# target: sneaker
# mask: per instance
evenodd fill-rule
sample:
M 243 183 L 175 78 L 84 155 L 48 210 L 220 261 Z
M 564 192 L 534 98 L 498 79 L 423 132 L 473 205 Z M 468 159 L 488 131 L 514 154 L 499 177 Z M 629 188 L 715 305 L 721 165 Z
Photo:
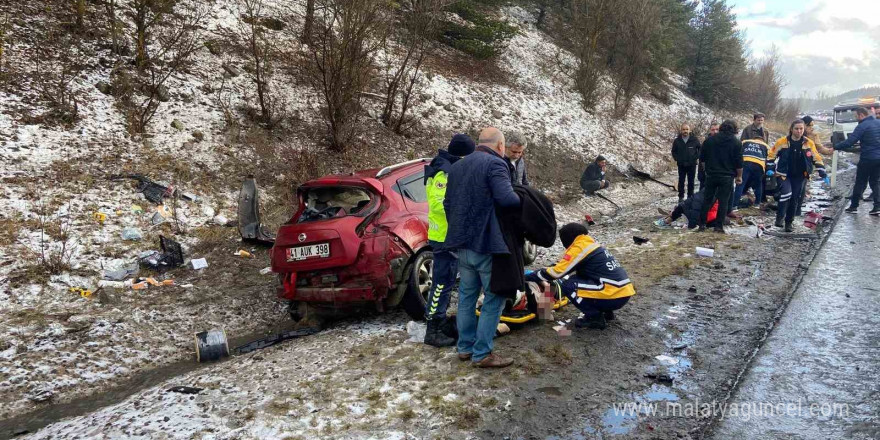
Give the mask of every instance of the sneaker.
M 579 317 L 575 322 L 575 326 L 578 328 L 587 328 L 601 330 L 605 329 L 607 327 L 607 323 L 604 314 L 596 314 L 595 316 L 588 318 L 585 316 Z
M 671 225 L 667 224 L 666 223 L 664 219 L 659 219 L 654 222 L 653 221 L 654 226 L 660 229 L 667 229 L 671 228 Z
M 479 361 L 473 362 L 472 365 L 477 368 L 503 368 L 512 365 L 514 361 L 511 359 L 506 359 L 496 355 L 494 353 L 490 353 L 488 356 Z
M 878 216 L 880 216 L 880 207 L 874 207 L 869 213 L 869 215 Z
M 612 311 L 606 311 L 602 313 L 606 321 L 613 321 L 615 318 L 614 312 Z
M 788 233 L 793 232 L 793 227 L 792 222 L 785 222 L 784 231 Z
M 458 353 L 457 356 L 460 361 L 466 361 L 471 359 L 472 357 L 472 353 Z
M 858 209 L 858 207 L 857 205 L 855 206 L 851 205 L 845 209 L 845 212 L 848 213 L 857 213 Z

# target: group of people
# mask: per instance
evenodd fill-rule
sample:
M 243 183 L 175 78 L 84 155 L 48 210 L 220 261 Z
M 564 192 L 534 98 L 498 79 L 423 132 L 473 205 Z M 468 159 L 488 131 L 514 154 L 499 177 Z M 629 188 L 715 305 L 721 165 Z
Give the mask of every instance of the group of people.
M 456 345 L 458 358 L 483 368 L 509 367 L 514 361 L 493 352 L 493 342 L 506 302 L 531 284 L 561 292 L 584 314 L 575 322 L 578 327 L 603 329 L 614 316 L 613 312 L 623 306 L 635 292 L 627 273 L 613 255 L 593 238 L 585 224 L 569 223 L 559 229 L 559 238 L 566 249 L 556 265 L 534 272 L 524 271 L 522 248 L 526 237 L 548 247 L 555 241 L 557 232 L 552 203 L 540 192 L 529 186 L 523 153 L 528 143 L 520 136 L 513 133 L 508 140 L 498 128 L 488 127 L 481 131 L 476 143 L 466 134 L 456 134 L 445 150 L 441 149 L 425 170 L 426 188 L 429 206 L 429 241 L 434 253 L 434 263 L 432 287 L 426 300 L 427 327 L 424 343 L 438 347 Z M 442 331 L 450 296 L 457 277 L 460 277 L 456 318 L 457 340 Z M 599 188 L 607 187 L 604 177 L 604 165 L 596 163 Z
M 765 115 L 756 113 L 751 124 L 744 128 L 737 140 L 738 127 L 733 119 L 711 125 L 706 139 L 701 143 L 692 133 L 689 125 L 683 123 L 677 137 L 673 140 L 671 153 L 678 166 L 678 178 L 679 204 L 673 212 L 657 222 L 657 226 L 667 226 L 684 214 L 688 218 L 688 227 L 704 231 L 708 223 L 715 231 L 724 232 L 725 217 L 737 217 L 735 212 L 745 192 L 752 190 L 754 203 L 766 201 L 767 189 L 775 188 L 774 197 L 778 202 L 774 226 L 792 233 L 794 217 L 800 215 L 810 176 L 814 171 L 828 183 L 822 155 L 832 154 L 834 150 L 850 150 L 858 142 L 862 147 L 850 204 L 845 212 L 856 213 L 864 191 L 869 184 L 873 192 L 874 206 L 870 215 L 880 215 L 880 194 L 878 188 L 880 177 L 880 119 L 867 108 L 860 108 L 855 110 L 859 123 L 847 139 L 831 147 L 824 147 L 815 132 L 813 119 L 808 116 L 791 122 L 787 135 L 778 139 L 771 147 L 769 141 L 769 131 L 764 127 Z M 694 193 L 694 176 L 700 182 L 700 192 Z M 873 110 L 880 115 L 880 109 Z

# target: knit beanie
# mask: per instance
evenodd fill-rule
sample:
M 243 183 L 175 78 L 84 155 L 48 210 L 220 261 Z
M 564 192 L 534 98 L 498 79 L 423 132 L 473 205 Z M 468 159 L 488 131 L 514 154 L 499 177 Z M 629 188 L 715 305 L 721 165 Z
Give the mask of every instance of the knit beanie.
M 465 134 L 455 134 L 447 147 L 448 152 L 453 156 L 464 157 L 474 152 L 475 148 L 475 144 L 472 138 Z
M 573 243 L 578 236 L 582 235 L 586 235 L 590 232 L 587 227 L 581 223 L 569 223 L 560 228 L 559 235 L 560 239 L 564 247 L 567 248 Z

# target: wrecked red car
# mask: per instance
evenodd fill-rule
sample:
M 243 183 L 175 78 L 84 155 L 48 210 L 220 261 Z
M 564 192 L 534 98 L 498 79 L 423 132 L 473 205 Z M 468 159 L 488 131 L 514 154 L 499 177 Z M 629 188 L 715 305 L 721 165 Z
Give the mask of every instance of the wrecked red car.
M 433 256 L 427 237 L 427 198 L 424 180 L 424 167 L 431 159 L 418 159 L 379 169 L 364 170 L 346 175 L 331 175 L 307 182 L 297 189 L 298 207 L 291 219 L 280 227 L 275 238 L 260 225 L 255 184 L 252 178 L 245 181 L 240 198 L 240 228 L 243 238 L 265 243 L 274 243 L 271 253 L 271 268 L 279 277 L 278 297 L 289 300 L 291 317 L 297 321 L 309 313 L 321 316 L 344 314 L 359 310 L 383 311 L 401 305 L 413 319 L 422 319 L 427 294 L 431 287 Z M 526 244 L 526 263 L 534 260 L 536 251 L 535 245 Z
M 386 310 L 401 304 L 414 319 L 423 317 L 426 294 L 430 288 L 433 256 L 427 240 L 427 200 L 423 178 L 425 158 L 383 168 L 360 171 L 349 175 L 331 175 L 307 182 L 297 189 L 298 208 L 292 218 L 279 228 L 271 254 L 272 270 L 280 276 L 279 297 L 291 301 L 291 316 L 299 320 L 305 313 L 305 305 L 322 315 L 358 309 Z

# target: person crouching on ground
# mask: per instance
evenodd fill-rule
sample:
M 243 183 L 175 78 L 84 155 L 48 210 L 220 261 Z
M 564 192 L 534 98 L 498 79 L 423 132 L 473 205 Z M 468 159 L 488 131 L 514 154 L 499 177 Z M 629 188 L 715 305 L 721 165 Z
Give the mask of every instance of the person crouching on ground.
M 461 361 L 469 360 L 477 367 L 505 367 L 513 364 L 512 360 L 503 358 L 493 353 L 493 341 L 506 298 L 490 291 L 493 254 L 510 254 L 496 214 L 496 205 L 503 208 L 521 206 L 521 199 L 513 190 L 509 168 L 504 158 L 505 148 L 505 138 L 497 128 L 488 127 L 481 131 L 475 152 L 456 162 L 450 169 L 444 206 L 448 225 L 445 248 L 457 251 L 460 277 L 458 309 L 456 319 L 459 336 L 457 346 L 458 356 Z M 476 307 L 481 288 L 485 292 L 479 320 L 476 315 Z
M 743 164 L 742 183 L 736 184 L 733 201 L 733 211 L 736 211 L 745 190 L 751 188 L 754 192 L 755 200 L 761 200 L 762 198 L 764 176 L 766 169 L 766 163 L 769 147 L 761 138 L 756 138 L 747 140 L 742 142 L 742 154 Z
M 804 187 L 804 179 L 808 179 L 815 167 L 821 177 L 825 179 L 826 175 L 822 158 L 812 141 L 804 136 L 805 126 L 803 120 L 797 119 L 791 123 L 788 136 L 778 139 L 768 154 L 768 175 L 776 175 L 780 179 L 778 192 L 779 196 L 779 203 L 776 216 L 775 227 L 783 227 L 783 218 L 785 232 L 793 232 L 792 224 L 801 200 L 801 192 Z
M 602 155 L 598 155 L 594 162 L 589 164 L 584 171 L 580 180 L 580 185 L 586 195 L 590 196 L 600 189 L 605 189 L 609 187 L 610 183 L 605 176 L 607 161 Z
M 434 265 L 432 273 L 432 287 L 427 298 L 425 314 L 427 325 L 424 343 L 437 347 L 451 346 L 455 343 L 454 339 L 445 335 L 440 329 L 445 319 L 451 291 L 455 283 L 457 274 L 457 255 L 444 247 L 448 227 L 443 202 L 445 197 L 449 171 L 454 163 L 473 152 L 476 144 L 467 134 L 455 134 L 446 150 L 440 149 L 437 156 L 425 168 L 425 180 L 428 203 L 428 241 L 433 251 Z
M 683 215 L 687 218 L 688 224 L 688 228 L 692 229 L 698 226 L 701 211 L 705 195 L 705 189 L 702 189 L 677 205 L 671 213 L 661 212 L 665 217 L 655 221 L 655 225 L 661 228 L 666 228 Z M 717 224 L 716 222 L 718 207 L 717 199 L 707 215 L 707 222 L 708 226 L 713 227 Z
M 566 250 L 557 263 L 553 266 L 530 273 L 525 279 L 539 283 L 552 283 L 585 315 L 576 320 L 576 326 L 597 329 L 607 328 L 607 321 L 614 319 L 614 311 L 623 307 L 636 292 L 628 274 L 615 257 L 591 236 L 587 227 L 579 223 L 570 223 L 563 226 L 559 232 L 560 239 Z
M 728 211 L 728 204 L 731 198 L 734 180 L 737 185 L 742 183 L 742 143 L 736 138 L 737 124 L 731 120 L 726 120 L 719 126 L 719 133 L 705 141 L 701 150 L 700 159 L 700 166 L 706 170 L 706 192 L 703 203 L 699 225 L 699 230 L 703 231 L 707 222 L 707 215 L 715 201 L 719 200 L 719 217 L 723 218 Z M 720 222 L 715 224 L 714 231 L 724 233 L 723 224 Z

